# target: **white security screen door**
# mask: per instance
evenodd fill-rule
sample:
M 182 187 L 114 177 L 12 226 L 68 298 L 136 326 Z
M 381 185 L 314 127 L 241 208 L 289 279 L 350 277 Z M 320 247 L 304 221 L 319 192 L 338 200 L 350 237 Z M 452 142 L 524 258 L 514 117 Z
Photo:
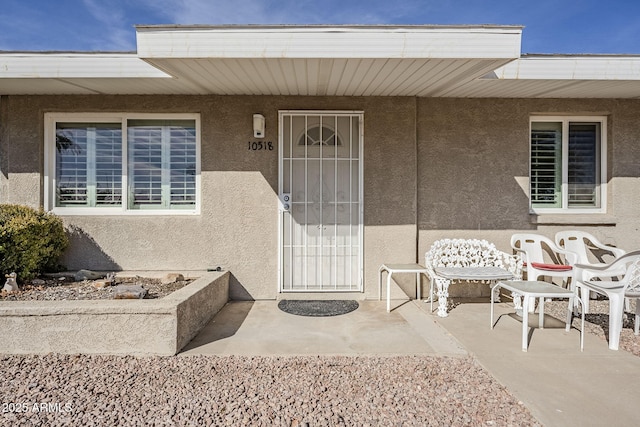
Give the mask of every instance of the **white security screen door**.
M 362 168 L 363 112 L 280 112 L 279 121 L 279 184 L 281 221 L 280 252 L 280 290 L 284 292 L 345 291 L 362 291 Z

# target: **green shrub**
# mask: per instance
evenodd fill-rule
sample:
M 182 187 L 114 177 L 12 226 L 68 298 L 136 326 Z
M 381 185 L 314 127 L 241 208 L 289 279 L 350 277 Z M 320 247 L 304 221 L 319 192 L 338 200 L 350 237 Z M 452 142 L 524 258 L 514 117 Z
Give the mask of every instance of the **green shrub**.
M 4 204 L 0 204 L 0 269 L 3 275 L 16 271 L 19 280 L 30 279 L 43 272 L 54 271 L 58 268 L 58 262 L 59 258 L 68 245 L 68 239 L 61 219 L 52 214 L 25 206 Z

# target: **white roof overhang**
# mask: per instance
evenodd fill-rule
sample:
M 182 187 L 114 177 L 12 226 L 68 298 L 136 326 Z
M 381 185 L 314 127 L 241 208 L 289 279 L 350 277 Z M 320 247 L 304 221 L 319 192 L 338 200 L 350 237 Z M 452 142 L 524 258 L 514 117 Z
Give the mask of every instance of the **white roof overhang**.
M 0 53 L 0 95 L 27 94 L 194 94 L 361 96 L 480 97 L 524 98 L 640 98 L 640 56 L 552 55 L 520 55 L 521 27 L 509 26 L 138 26 L 137 31 L 137 53 Z
M 137 31 L 138 48 L 136 54 L 0 53 L 0 94 L 169 94 L 387 96 L 443 96 L 460 85 L 477 78 L 519 57 L 522 27 L 508 26 L 138 26 Z
M 495 70 L 482 78 L 463 84 L 448 94 L 453 97 L 491 97 L 514 98 L 640 98 L 640 56 L 622 55 L 531 55 L 512 62 Z
M 146 61 L 180 80 L 187 81 L 202 93 L 233 95 L 308 95 L 339 96 L 441 96 L 460 85 L 473 80 L 519 57 L 520 53 L 521 27 L 504 26 L 454 27 L 412 26 L 407 27 L 387 26 L 226 26 L 220 27 L 184 26 L 138 26 L 138 55 Z
M 189 88 L 156 68 L 144 62 L 134 53 L 0 53 L 0 95 L 29 94 L 43 95 L 66 94 L 127 94 L 150 93 L 188 93 Z

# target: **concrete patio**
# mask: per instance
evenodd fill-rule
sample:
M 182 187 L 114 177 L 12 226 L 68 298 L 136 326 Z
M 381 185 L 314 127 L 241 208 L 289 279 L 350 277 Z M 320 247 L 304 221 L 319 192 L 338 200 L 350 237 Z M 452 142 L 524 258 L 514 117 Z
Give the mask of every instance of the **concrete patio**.
M 397 355 L 402 354 L 453 355 L 463 356 L 468 354 L 457 341 L 415 304 L 407 302 L 388 314 L 379 301 L 361 301 L 358 309 L 345 315 L 330 317 L 305 317 L 288 314 L 278 309 L 278 301 L 262 301 L 248 302 L 232 301 L 224 307 L 199 335 L 184 348 L 182 354 L 261 355 L 307 355 L 311 354 L 340 355 Z
M 386 313 L 384 301 L 361 301 L 359 309 L 346 315 L 323 318 L 293 316 L 278 310 L 277 301 L 229 302 L 195 339 L 186 346 L 181 354 L 256 355 L 408 355 L 466 357 L 469 353 L 515 396 L 525 404 L 536 418 L 545 426 L 593 426 L 610 424 L 613 419 L 619 425 L 637 424 L 636 384 L 632 379 L 640 370 L 640 358 L 623 351 L 609 351 L 605 341 L 586 333 L 584 352 L 580 352 L 579 330 L 564 331 L 564 324 L 552 318 L 545 319 L 545 330 L 534 329 L 530 334 L 529 352 L 521 351 L 521 323 L 519 318 L 510 314 L 513 310 L 509 303 L 496 304 L 497 325 L 491 330 L 489 324 L 489 303 L 463 303 L 456 306 L 447 318 L 440 318 L 429 313 L 429 304 L 414 301 L 393 300 L 393 311 Z M 532 326 L 537 324 L 537 315 L 529 318 Z

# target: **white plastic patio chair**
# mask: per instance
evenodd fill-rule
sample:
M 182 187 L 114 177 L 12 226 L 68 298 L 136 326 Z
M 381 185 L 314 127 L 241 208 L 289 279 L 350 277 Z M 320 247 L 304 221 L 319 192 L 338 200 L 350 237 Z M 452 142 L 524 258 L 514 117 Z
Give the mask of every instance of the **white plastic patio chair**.
M 568 284 L 574 273 L 572 265 L 576 262 L 577 257 L 574 253 L 558 247 L 552 240 L 542 235 L 529 233 L 517 233 L 512 235 L 511 240 L 511 247 L 517 252 L 523 253 L 524 265 L 523 270 L 527 272 L 527 280 L 532 281 L 536 281 L 545 276 L 562 278 L 562 286 L 569 288 Z M 535 304 L 533 300 L 529 304 L 530 311 L 535 310 Z M 544 304 L 544 300 L 540 299 L 540 304 Z
M 636 306 L 634 324 L 634 334 L 639 335 L 640 319 L 640 274 L 640 251 L 633 251 L 618 258 L 613 262 L 604 266 L 592 266 L 580 264 L 575 265 L 577 279 L 580 285 L 589 290 L 599 293 L 608 297 L 610 302 L 609 313 L 609 349 L 618 351 L 620 335 L 623 323 L 624 299 L 629 298 L 636 299 Z M 624 277 L 618 281 L 592 280 L 583 280 L 584 273 L 595 273 L 599 278 L 616 275 L 620 268 L 625 268 Z
M 577 257 L 576 263 L 593 267 L 601 267 L 626 254 L 625 250 L 603 244 L 594 236 L 586 232 L 573 230 L 557 232 L 555 238 L 555 243 L 560 247 L 575 253 Z M 603 251 L 609 253 L 613 258 L 608 262 L 604 262 L 602 256 L 595 256 L 601 262 L 592 262 L 592 258 L 589 257 L 589 253 L 594 253 L 594 251 Z M 583 302 L 585 313 L 589 313 L 589 292 L 584 291 L 582 287 L 578 285 L 580 296 Z M 621 265 L 617 271 L 607 272 L 607 274 L 614 274 L 611 277 L 624 275 L 626 271 L 625 265 Z M 593 279 L 598 274 L 584 270 L 583 271 L 584 276 L 580 279 L 588 280 Z M 625 308 L 629 309 L 629 303 L 627 299 Z
M 553 277 L 559 277 L 567 281 L 573 276 L 573 265 L 577 259 L 577 255 L 572 252 L 559 247 L 550 239 L 544 236 L 538 234 L 524 233 L 517 233 L 512 235 L 511 242 L 511 246 L 515 251 L 524 253 L 523 257 L 525 261 L 525 269 L 527 273 L 527 280 L 535 281 L 544 276 Z

